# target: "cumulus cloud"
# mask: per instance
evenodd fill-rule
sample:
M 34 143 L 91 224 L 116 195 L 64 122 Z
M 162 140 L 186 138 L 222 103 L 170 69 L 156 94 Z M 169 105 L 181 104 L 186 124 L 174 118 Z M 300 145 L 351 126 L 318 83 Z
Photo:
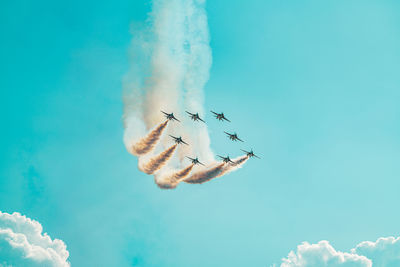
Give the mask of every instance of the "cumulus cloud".
M 379 238 L 376 242 L 366 241 L 362 242 L 348 252 L 337 251 L 329 242 L 324 240 L 319 242 L 316 244 L 311 244 L 304 242 L 297 247 L 297 251 L 291 251 L 287 257 L 282 259 L 281 267 L 319 267 L 323 266 L 328 267 L 393 267 L 400 266 L 400 238 L 388 237 L 386 238 Z
M 393 267 L 400 266 L 400 237 L 397 238 L 393 237 L 380 237 L 376 242 L 366 241 L 360 243 L 353 249 L 351 251 L 360 255 L 363 255 L 372 260 L 374 267 Z
M 357 267 L 371 267 L 372 265 L 371 260 L 370 260 L 364 256 L 361 256 L 356 254 L 337 251 L 330 245 L 328 241 L 321 241 L 316 244 L 310 244 L 305 242 L 298 246 L 296 252 L 292 251 L 289 253 L 288 257 L 283 259 L 282 262 L 281 267 L 314 267 L 328 266 L 332 267 L 336 266 Z
M 4 213 L 0 211 L 0 267 L 11 266 L 34 266 L 47 267 L 69 267 L 70 265 L 68 261 L 69 254 L 63 241 L 56 239 L 52 240 L 46 233 L 42 233 L 43 229 L 40 223 L 16 212 L 12 214 Z

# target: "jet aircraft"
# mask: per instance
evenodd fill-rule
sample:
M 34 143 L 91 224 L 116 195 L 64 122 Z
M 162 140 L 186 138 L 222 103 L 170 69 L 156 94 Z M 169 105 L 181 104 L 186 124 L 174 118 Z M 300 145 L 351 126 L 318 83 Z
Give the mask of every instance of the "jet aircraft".
M 161 111 L 165 116 L 168 120 L 175 120 L 179 122 L 181 121 L 179 120 L 175 117 L 173 113 L 170 113 L 170 114 L 163 111 Z
M 181 137 L 177 137 L 170 135 L 173 139 L 174 139 L 175 143 L 180 144 L 182 143 L 188 145 L 187 143 L 183 141 Z
M 198 113 L 191 113 L 187 111 L 185 112 L 188 113 L 190 117 L 193 121 L 197 121 L 199 120 L 203 122 L 206 122 L 200 118 Z
M 199 164 L 205 166 L 204 164 L 199 161 L 197 157 L 195 158 L 187 157 L 190 161 L 191 159 L 191 161 L 194 165 Z
M 213 111 L 211 111 L 215 116 L 218 120 L 223 121 L 221 120 L 225 120 L 229 122 L 231 121 L 229 120 L 225 117 L 223 112 L 221 113 L 217 113 Z
M 236 133 L 231 134 L 227 132 L 225 132 L 223 133 L 227 134 L 228 138 L 233 141 L 239 141 L 243 142 L 244 141 L 239 138 L 238 137 Z
M 224 163 L 230 163 L 235 164 L 230 158 L 229 156 L 225 157 L 218 155 L 216 155 L 220 158 L 221 158 Z
M 252 158 L 250 157 L 255 157 L 260 159 L 260 157 L 258 157 L 258 156 L 254 154 L 253 150 L 249 151 L 243 150 L 241 148 L 242 151 L 246 153 L 247 157 Z

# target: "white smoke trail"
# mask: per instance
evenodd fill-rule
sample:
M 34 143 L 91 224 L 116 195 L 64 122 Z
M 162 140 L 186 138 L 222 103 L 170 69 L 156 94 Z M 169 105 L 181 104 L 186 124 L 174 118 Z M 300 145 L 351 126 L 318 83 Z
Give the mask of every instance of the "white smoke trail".
M 171 157 L 177 146 L 177 144 L 175 144 L 159 154 L 149 160 L 147 163 L 143 164 L 139 164 L 139 169 L 144 172 L 148 174 L 152 174 L 163 167 Z
M 193 169 L 194 165 L 195 164 L 192 164 L 182 170 L 177 172 L 174 174 L 174 178 L 177 180 L 180 180 L 188 176 L 192 169 Z
M 158 141 L 159 141 L 160 137 L 168 123 L 168 120 L 163 123 L 160 124 L 145 137 L 143 138 L 138 142 L 130 146 L 130 152 L 135 155 L 142 155 L 147 153 L 153 150 Z
M 158 176 L 155 177 L 155 181 L 158 186 L 163 189 L 172 189 L 174 188 L 188 176 L 195 165 L 193 164 L 192 164 L 187 167 L 179 171 L 172 171 L 171 173 Z
M 214 163 L 209 167 L 193 174 L 184 181 L 187 183 L 196 183 L 198 184 L 206 182 L 221 175 L 222 172 L 226 164 L 224 163 Z
M 221 176 L 238 169 L 239 168 L 241 168 L 244 163 L 248 160 L 248 156 L 241 156 L 233 160 L 235 163 L 233 164 L 216 162 L 209 167 L 205 169 L 192 174 L 192 175 L 183 181 L 187 183 L 198 184 L 200 184 L 206 182 L 214 178 L 220 177 Z
M 183 82 L 184 92 L 184 106 L 185 110 L 198 112 L 201 117 L 204 117 L 204 97 L 203 88 L 209 78 L 209 72 L 212 62 L 211 49 L 209 45 L 209 35 L 207 23 L 207 15 L 203 5 L 205 1 L 183 1 L 186 7 L 187 17 L 187 38 L 185 47 L 187 68 Z M 210 148 L 210 141 L 206 124 L 201 123 L 194 127 L 186 128 L 186 134 L 192 137 L 190 151 L 181 151 L 186 153 L 183 157 L 189 154 L 197 156 L 207 163 L 214 161 L 214 156 Z

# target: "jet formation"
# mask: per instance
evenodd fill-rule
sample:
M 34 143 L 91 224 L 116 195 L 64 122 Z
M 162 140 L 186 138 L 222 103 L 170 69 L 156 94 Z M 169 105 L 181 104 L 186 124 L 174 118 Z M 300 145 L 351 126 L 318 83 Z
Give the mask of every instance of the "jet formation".
M 200 121 L 204 123 L 206 122 L 202 119 L 201 119 L 198 113 L 193 113 L 186 111 L 191 120 L 196 121 Z M 226 121 L 230 122 L 230 120 L 226 118 L 223 112 L 219 113 L 212 111 L 210 112 L 214 114 L 214 115 L 217 120 L 222 121 Z M 239 141 L 244 142 L 243 140 L 238 137 L 237 133 L 233 133 L 225 132 L 224 130 L 224 132 L 230 140 L 235 141 Z M 161 112 L 166 116 L 167 120 L 181 122 L 174 115 L 173 113 L 169 113 L 162 111 Z M 177 137 L 171 135 L 169 136 L 173 139 L 176 144 L 181 144 L 190 145 L 184 141 L 181 136 Z M 229 155 L 225 157 L 218 155 L 217 155 L 222 161 L 223 163 L 228 164 L 235 164 L 235 162 L 230 159 Z M 247 154 L 245 155 L 249 158 L 255 157 L 260 159 L 261 158 L 254 154 L 253 150 L 247 151 L 242 149 L 240 150 Z M 205 166 L 203 163 L 202 164 L 196 156 L 196 158 L 186 157 L 193 163 L 191 164 L 197 165 L 197 164 Z

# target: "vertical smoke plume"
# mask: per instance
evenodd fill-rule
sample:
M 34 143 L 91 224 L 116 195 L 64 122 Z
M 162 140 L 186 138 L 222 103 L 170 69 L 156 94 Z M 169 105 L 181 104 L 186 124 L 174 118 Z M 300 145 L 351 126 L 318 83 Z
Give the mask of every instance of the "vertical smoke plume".
M 226 174 L 239 168 L 248 160 L 248 156 L 242 156 L 233 160 L 236 163 L 232 164 L 222 163 L 216 163 L 212 165 L 215 165 L 204 170 L 199 171 L 191 175 L 191 176 L 184 180 L 184 182 L 188 183 L 197 184 L 206 182 L 214 178 L 216 178 Z
M 163 123 L 160 124 L 145 137 L 143 138 L 138 142 L 133 145 L 132 146 L 132 151 L 131 149 L 132 154 L 137 155 L 142 155 L 147 153 L 153 150 L 156 144 L 159 140 L 162 133 L 166 127 L 168 122 L 168 120 Z
M 131 140 L 138 140 L 163 119 L 160 111 L 173 112 L 180 119 L 182 123 L 171 123 L 167 130 L 169 134 L 182 136 L 191 145 L 181 148 L 169 165 L 183 167 L 183 160 L 185 155 L 196 155 L 206 163 L 215 160 L 210 145 L 207 124 L 195 123 L 186 117 L 185 109 L 204 117 L 203 97 L 203 88 L 209 77 L 209 70 L 212 62 L 207 21 L 207 16 L 205 10 L 205 0 L 153 0 L 151 13 L 146 26 L 134 26 L 132 30 L 134 35 L 131 46 L 131 69 L 124 79 L 123 101 L 124 105 L 124 140 L 127 150 L 136 155 L 141 155 L 153 150 L 146 145 L 139 144 L 133 148 Z M 161 136 L 158 143 L 165 149 L 169 144 L 167 137 Z
M 177 146 L 177 144 L 175 144 L 159 154 L 152 158 L 145 164 L 142 166 L 139 165 L 139 168 L 144 172 L 148 174 L 152 174 L 163 167 L 171 157 Z

